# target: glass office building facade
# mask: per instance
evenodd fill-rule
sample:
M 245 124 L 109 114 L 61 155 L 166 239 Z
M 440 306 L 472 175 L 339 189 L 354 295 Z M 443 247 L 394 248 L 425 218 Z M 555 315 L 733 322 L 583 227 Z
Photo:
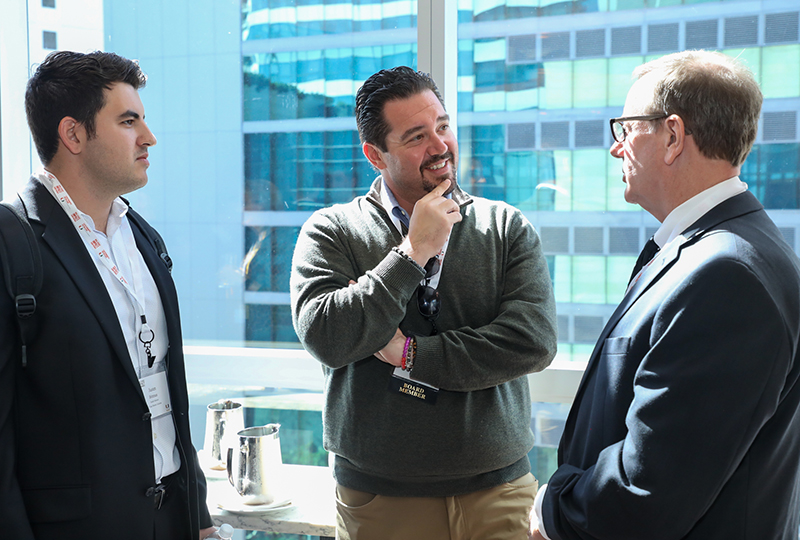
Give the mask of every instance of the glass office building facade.
M 677 0 L 595 0 L 555 2 L 544 0 L 459 0 L 458 5 L 458 53 L 457 104 L 457 118 L 460 147 L 459 182 L 469 193 L 508 202 L 523 210 L 540 232 L 551 270 L 559 316 L 559 357 L 585 361 L 602 327 L 623 294 L 635 258 L 643 243 L 659 225 L 651 216 L 624 201 L 620 162 L 607 154 L 612 141 L 606 119 L 620 115 L 635 66 L 663 54 L 693 48 L 715 49 L 743 59 L 755 73 L 766 97 L 756 145 L 741 174 L 794 245 L 799 214 L 797 113 L 800 108 L 800 51 L 797 3 L 775 0 L 756 2 Z M 254 341 L 294 341 L 287 298 L 289 265 L 298 229 L 311 211 L 364 194 L 375 175 L 360 150 L 353 114 L 354 96 L 361 81 L 379 69 L 402 64 L 416 67 L 415 1 L 254 0 L 243 5 L 243 105 L 245 173 L 245 244 L 248 250 L 246 337 Z

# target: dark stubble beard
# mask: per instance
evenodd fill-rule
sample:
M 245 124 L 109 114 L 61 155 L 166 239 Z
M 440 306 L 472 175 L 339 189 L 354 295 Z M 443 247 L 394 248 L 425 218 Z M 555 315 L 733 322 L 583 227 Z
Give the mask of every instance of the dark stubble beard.
M 438 183 L 434 183 L 428 180 L 424 175 L 424 170 L 433 163 L 446 159 L 450 161 L 452 171 L 451 175 L 441 179 L 443 180 L 446 178 L 451 180 L 451 183 L 447 190 L 443 196 L 446 196 L 453 192 L 458 183 L 457 176 L 457 163 L 454 162 L 454 157 L 451 151 L 447 153 L 432 157 L 423 164 L 420 169 L 422 180 L 422 186 L 425 191 L 429 193 L 438 186 Z

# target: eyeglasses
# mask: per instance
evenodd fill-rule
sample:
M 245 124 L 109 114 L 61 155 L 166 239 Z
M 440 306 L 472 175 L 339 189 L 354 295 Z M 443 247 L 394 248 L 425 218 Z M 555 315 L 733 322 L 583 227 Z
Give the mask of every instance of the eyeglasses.
M 613 139 L 617 142 L 620 143 L 624 141 L 627 134 L 624 127 L 623 122 L 632 121 L 652 121 L 667 118 L 668 114 L 661 113 L 661 114 L 638 116 L 611 118 L 609 121 Z
M 438 317 L 441 307 L 441 301 L 438 290 L 428 285 L 432 277 L 440 271 L 440 262 L 437 256 L 433 256 L 426 264 L 424 268 L 426 272 L 425 277 L 426 281 L 425 285 L 420 284 L 417 290 L 417 306 L 420 313 L 426 320 L 430 321 L 433 327 L 432 336 L 438 333 L 435 321 Z

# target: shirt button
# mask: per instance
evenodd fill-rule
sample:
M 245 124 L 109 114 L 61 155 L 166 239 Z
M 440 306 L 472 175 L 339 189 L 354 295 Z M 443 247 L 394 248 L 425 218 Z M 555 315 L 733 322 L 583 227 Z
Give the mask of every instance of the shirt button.
M 151 414 L 152 413 L 148 412 L 144 414 L 142 418 L 143 421 L 147 421 L 151 419 Z

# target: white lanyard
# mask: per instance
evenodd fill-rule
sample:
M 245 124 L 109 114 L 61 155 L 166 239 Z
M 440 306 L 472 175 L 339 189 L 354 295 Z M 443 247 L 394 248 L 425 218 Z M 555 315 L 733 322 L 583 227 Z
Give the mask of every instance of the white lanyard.
M 135 289 L 143 290 L 142 285 L 141 270 L 138 259 L 132 251 L 136 246 L 126 245 L 127 254 L 129 259 L 134 282 L 133 287 L 113 262 L 93 230 L 69 196 L 66 190 L 56 177 L 48 171 L 44 170 L 34 174 L 56 199 L 67 214 L 78 232 L 87 242 L 100 261 L 124 288 L 132 300 L 135 313 L 142 324 L 138 333 L 138 339 L 142 343 L 148 362 L 148 367 L 152 368 L 155 361 L 151 351 L 151 346 L 155 336 L 146 319 L 144 298 L 137 295 Z

